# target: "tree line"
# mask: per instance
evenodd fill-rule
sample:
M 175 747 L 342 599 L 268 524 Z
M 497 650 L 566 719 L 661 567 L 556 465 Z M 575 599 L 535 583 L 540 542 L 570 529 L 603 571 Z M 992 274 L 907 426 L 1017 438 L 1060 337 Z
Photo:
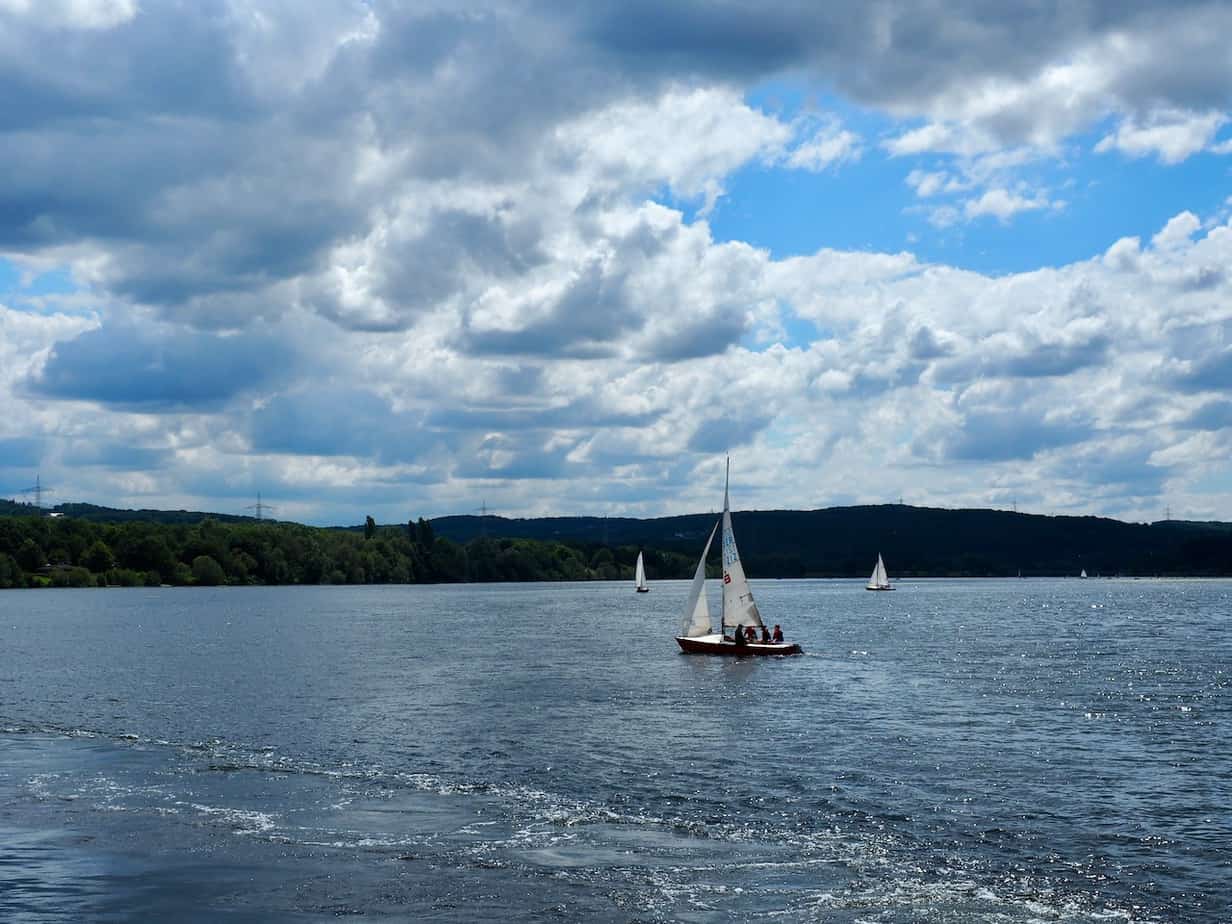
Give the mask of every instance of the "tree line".
M 69 516 L 0 515 L 0 588 L 52 586 L 83 587 L 95 586 L 357 584 L 588 580 L 632 580 L 638 547 L 480 536 L 463 543 L 436 535 L 430 522 L 420 517 L 401 526 L 379 526 L 368 516 L 362 531 L 265 521 L 224 522 L 207 516 L 195 523 L 134 521 L 102 522 Z M 646 550 L 646 566 L 650 578 L 689 577 L 695 564 L 683 555 Z
M 1102 575 L 1232 576 L 1232 523 L 1166 520 L 1147 524 L 1090 516 L 1043 515 L 988 509 L 947 509 L 888 504 L 801 510 L 738 511 L 732 514 L 745 571 L 753 578 L 837 578 L 868 577 L 880 552 L 892 577 L 1077 576 L 1081 570 Z M 718 517 L 713 512 L 647 519 L 586 517 L 511 519 L 488 516 L 445 516 L 432 521 L 438 534 L 463 542 L 483 530 L 502 535 L 570 542 L 604 537 L 615 544 L 668 550 L 696 556 Z

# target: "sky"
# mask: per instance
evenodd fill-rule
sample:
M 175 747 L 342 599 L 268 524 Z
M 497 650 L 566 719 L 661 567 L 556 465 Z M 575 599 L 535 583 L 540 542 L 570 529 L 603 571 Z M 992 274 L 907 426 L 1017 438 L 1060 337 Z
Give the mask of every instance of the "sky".
M 828 4 L 791 0 L 392 2 L 374 0 L 163 0 L 0 0 L 0 496 L 25 498 L 37 479 L 58 502 L 247 513 L 259 494 L 275 517 L 325 525 L 461 514 L 657 516 L 715 510 L 722 502 L 724 456 L 730 453 L 735 510 L 889 503 L 1109 516 L 1132 521 L 1232 518 L 1232 3 L 1070 0 L 1016 4 L 962 0 Z

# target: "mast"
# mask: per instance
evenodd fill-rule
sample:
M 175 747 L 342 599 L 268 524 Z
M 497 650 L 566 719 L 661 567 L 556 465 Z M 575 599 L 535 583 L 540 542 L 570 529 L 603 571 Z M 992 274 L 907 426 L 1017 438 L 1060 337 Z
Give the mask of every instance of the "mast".
M 723 510 L 721 522 L 725 524 L 729 521 L 729 492 L 730 470 L 730 456 L 726 456 L 725 483 Z M 726 623 L 725 615 L 726 613 L 726 595 L 725 591 L 721 596 L 720 619 L 719 626 L 721 635 L 723 633 Z M 726 582 L 726 566 L 724 562 L 723 571 L 724 579 Z M 726 553 L 724 547 L 724 557 Z

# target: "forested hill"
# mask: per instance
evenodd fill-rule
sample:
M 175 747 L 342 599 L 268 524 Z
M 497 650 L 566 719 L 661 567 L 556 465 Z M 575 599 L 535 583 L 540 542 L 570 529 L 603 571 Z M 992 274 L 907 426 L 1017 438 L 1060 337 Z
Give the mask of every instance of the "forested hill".
M 1090 516 L 1046 516 L 985 509 L 946 509 L 892 505 L 829 508 L 809 511 L 749 511 L 732 513 L 742 559 L 750 576 L 858 576 L 870 573 L 878 552 L 883 555 L 892 576 L 995 575 L 1077 575 L 1083 568 L 1090 574 L 1232 576 L 1232 524 L 1177 521 L 1137 524 Z M 718 515 L 712 513 L 654 519 L 567 517 L 528 519 L 468 516 L 444 517 L 431 521 L 437 534 L 462 542 L 479 535 L 646 547 L 697 555 Z
M 256 518 L 250 516 L 182 510 L 120 509 L 85 503 L 64 503 L 47 508 L 48 512 L 87 521 L 103 523 L 143 522 L 166 524 L 195 524 L 207 519 L 226 523 L 257 522 Z M 19 516 L 38 512 L 33 506 L 0 498 L 0 515 Z
M 464 581 L 630 579 L 638 550 L 645 550 L 649 578 L 687 578 L 718 515 L 714 513 L 652 519 L 573 517 L 530 519 L 466 516 L 379 526 L 368 517 L 364 526 L 338 529 L 183 511 L 132 511 L 78 504 L 59 505 L 50 511 L 0 501 L 0 586 L 29 586 L 45 583 L 368 583 Z M 880 552 L 893 578 L 921 576 L 1075 575 L 1084 569 L 1091 575 L 1232 576 L 1232 524 L 1172 521 L 1139 525 L 1098 517 L 1053 517 L 978 509 L 959 510 L 887 505 L 800 511 L 749 511 L 732 514 L 743 560 L 750 577 L 865 577 Z M 711 554 L 711 571 L 717 571 L 718 544 Z

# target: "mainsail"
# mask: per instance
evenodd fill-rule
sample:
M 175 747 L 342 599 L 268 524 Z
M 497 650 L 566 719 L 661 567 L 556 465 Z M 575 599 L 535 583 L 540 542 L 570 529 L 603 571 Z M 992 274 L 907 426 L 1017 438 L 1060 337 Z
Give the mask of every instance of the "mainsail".
M 729 506 L 729 495 L 728 491 L 730 464 L 728 459 L 722 520 L 723 603 L 722 610 L 722 630 L 733 628 L 738 625 L 759 627 L 763 624 L 744 571 L 736 545 Z
M 646 589 L 646 581 L 643 557 L 643 553 L 640 550 L 636 561 L 635 574 L 635 589 L 642 590 Z
M 705 593 L 705 570 L 706 560 L 718 525 L 717 521 L 708 539 L 696 569 L 684 615 L 684 620 L 681 635 L 685 637 L 700 637 L 711 633 L 709 605 Z
M 877 589 L 889 587 L 888 576 L 881 556 L 879 553 L 877 562 L 867 585 L 868 589 Z

